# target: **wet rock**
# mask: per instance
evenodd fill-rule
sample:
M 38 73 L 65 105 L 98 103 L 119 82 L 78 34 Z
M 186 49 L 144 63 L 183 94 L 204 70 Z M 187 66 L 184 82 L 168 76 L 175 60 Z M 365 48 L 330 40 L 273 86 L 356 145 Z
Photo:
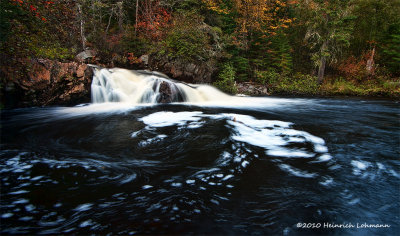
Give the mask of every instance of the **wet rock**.
M 259 84 L 251 82 L 244 82 L 240 83 L 237 83 L 238 93 L 240 94 L 244 94 L 254 96 L 262 96 L 269 95 L 268 90 L 266 85 Z
M 171 84 L 167 82 L 163 81 L 160 85 L 159 92 L 159 96 L 157 100 L 158 103 L 171 103 L 173 100 L 173 96 L 171 86 Z

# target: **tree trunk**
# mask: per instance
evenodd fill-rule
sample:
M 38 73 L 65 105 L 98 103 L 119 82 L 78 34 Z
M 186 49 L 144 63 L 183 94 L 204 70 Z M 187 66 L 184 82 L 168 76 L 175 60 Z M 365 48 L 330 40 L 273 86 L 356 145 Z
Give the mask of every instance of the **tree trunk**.
M 370 58 L 367 61 L 366 68 L 368 76 L 369 75 L 374 75 L 374 66 L 375 62 L 374 64 L 375 47 L 374 47 L 371 52 Z
M 327 41 L 324 41 L 321 48 L 321 57 L 319 65 L 318 76 L 318 83 L 321 84 L 323 83 L 325 70 L 327 58 L 325 55 L 325 52 L 327 48 Z
M 84 33 L 84 18 L 81 6 L 79 3 L 78 5 L 77 5 L 80 18 L 80 29 L 82 44 L 83 50 L 86 50 L 86 41 L 87 41 L 85 36 Z
M 123 9 L 123 2 L 121 1 L 122 2 L 117 2 L 118 12 L 118 24 L 120 32 L 123 32 L 123 16 L 124 18 Z
M 107 35 L 110 25 L 112 16 L 113 16 L 114 11 L 114 7 L 112 7 L 110 16 L 109 17 L 107 27 L 105 33 Z
M 320 62 L 318 73 L 318 84 L 322 84 L 323 83 L 324 75 L 326 64 L 326 57 L 324 56 L 322 56 Z
M 139 1 L 140 0 L 136 0 L 136 6 L 135 21 L 135 37 L 137 34 L 138 18 L 138 11 L 139 3 L 138 5 Z

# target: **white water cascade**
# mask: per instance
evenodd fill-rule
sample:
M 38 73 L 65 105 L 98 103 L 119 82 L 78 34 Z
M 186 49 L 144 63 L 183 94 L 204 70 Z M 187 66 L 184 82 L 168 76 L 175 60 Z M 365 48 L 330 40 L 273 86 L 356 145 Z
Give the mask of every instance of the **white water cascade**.
M 122 102 L 135 104 L 144 103 L 153 103 L 184 102 L 195 103 L 202 102 L 230 100 L 232 97 L 209 85 L 197 85 L 171 81 L 168 77 L 158 72 L 140 71 L 134 71 L 117 68 L 110 69 L 100 68 L 94 68 L 94 75 L 91 87 L 92 93 L 92 103 L 117 102 Z

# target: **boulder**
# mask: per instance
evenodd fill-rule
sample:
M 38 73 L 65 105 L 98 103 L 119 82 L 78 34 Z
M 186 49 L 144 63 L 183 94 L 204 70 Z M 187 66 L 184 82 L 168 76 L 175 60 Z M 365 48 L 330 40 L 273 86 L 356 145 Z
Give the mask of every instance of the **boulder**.
M 140 61 L 145 65 L 147 66 L 149 62 L 149 55 L 143 55 L 139 57 Z
M 79 61 L 85 61 L 87 59 L 95 57 L 97 54 L 98 53 L 94 50 L 86 50 L 84 51 L 83 51 L 76 55 L 76 59 Z
M 173 96 L 171 86 L 171 84 L 167 82 L 163 81 L 164 82 L 161 82 L 159 89 L 159 97 L 157 98 L 157 102 L 160 103 L 171 103 L 173 100 Z
M 254 96 L 262 96 L 269 95 L 268 90 L 266 85 L 264 85 L 252 82 L 244 82 L 240 83 L 237 83 L 238 93 L 239 94 L 244 94 Z

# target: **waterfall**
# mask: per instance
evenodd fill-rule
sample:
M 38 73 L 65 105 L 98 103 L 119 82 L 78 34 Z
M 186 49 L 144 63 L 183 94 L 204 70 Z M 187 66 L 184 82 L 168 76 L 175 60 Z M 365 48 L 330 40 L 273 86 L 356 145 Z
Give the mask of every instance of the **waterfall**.
M 230 96 L 209 85 L 197 85 L 171 81 L 167 76 L 157 72 L 139 71 L 134 71 L 117 68 L 110 69 L 102 68 L 94 68 L 94 75 L 91 87 L 92 93 L 92 103 L 117 102 L 124 102 L 136 104 L 141 103 L 155 103 L 186 102 L 193 103 L 202 102 L 230 100 Z

